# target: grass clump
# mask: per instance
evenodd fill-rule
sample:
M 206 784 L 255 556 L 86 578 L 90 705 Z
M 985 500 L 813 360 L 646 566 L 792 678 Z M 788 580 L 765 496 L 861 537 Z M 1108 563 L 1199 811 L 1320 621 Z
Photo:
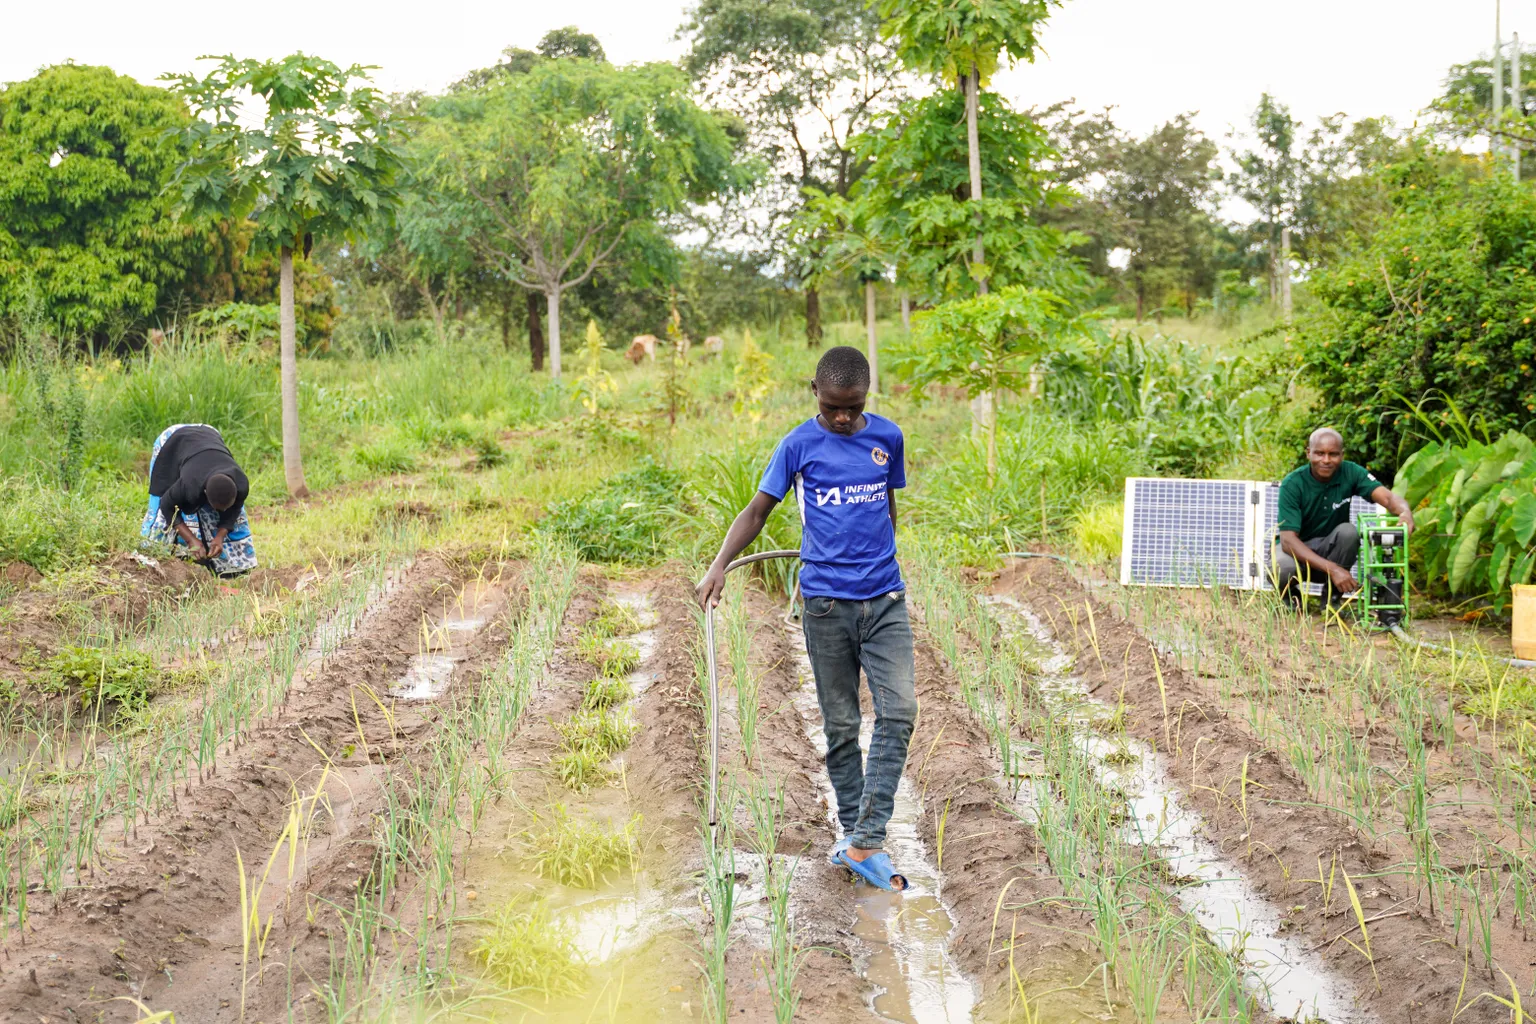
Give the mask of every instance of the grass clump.
M 562 739 L 562 751 L 553 760 L 553 766 L 564 784 L 581 792 L 608 775 L 607 761 L 613 754 L 628 748 L 638 727 L 628 715 L 609 709 L 602 711 L 580 711 L 567 721 L 555 726 Z
M 1072 529 L 1074 550 L 1077 557 L 1084 562 L 1097 563 L 1108 561 L 1119 557 L 1121 552 L 1124 505 L 1122 501 L 1097 503 L 1082 510 L 1075 516 Z
M 578 643 L 577 653 L 579 657 L 596 667 L 600 674 L 617 678 L 625 676 L 639 667 L 640 659 L 639 651 L 634 645 L 624 642 L 608 642 L 592 636 L 583 636 Z
M 636 633 L 643 628 L 634 610 L 628 606 L 610 601 L 605 601 L 600 607 L 596 615 L 587 624 L 582 631 L 582 636 L 603 640 Z
M 614 476 L 584 496 L 551 504 L 542 528 L 572 545 L 584 561 L 647 565 L 658 563 L 666 555 L 666 534 L 679 515 L 678 498 L 683 492 L 682 475 L 649 461 L 635 470 Z
M 354 460 L 358 465 L 372 473 L 385 474 L 396 474 L 413 472 L 419 466 L 415 453 L 398 438 L 385 438 L 371 444 L 361 446 L 355 449 L 352 454 Z
M 599 675 L 587 683 L 583 699 L 582 708 L 589 710 L 600 710 L 621 705 L 633 697 L 633 687 L 626 678 L 603 675 Z
M 582 988 L 585 972 L 570 931 L 555 920 L 540 901 L 528 899 L 513 899 L 490 918 L 490 928 L 471 951 L 473 957 L 482 963 L 487 975 L 511 991 L 532 991 L 541 993 L 546 999 L 578 993 Z
M 544 826 L 530 835 L 534 866 L 540 877 L 572 887 L 595 888 L 615 872 L 634 868 L 637 835 L 642 816 L 636 814 L 621 828 L 611 828 L 599 823 L 574 821 L 562 805 L 556 805 L 552 817 Z

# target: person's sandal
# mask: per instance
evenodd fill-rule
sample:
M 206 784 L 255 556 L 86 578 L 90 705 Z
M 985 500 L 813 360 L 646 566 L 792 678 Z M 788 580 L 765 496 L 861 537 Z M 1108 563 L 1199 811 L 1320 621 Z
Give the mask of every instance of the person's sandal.
M 895 872 L 888 855 L 883 851 L 875 853 L 860 862 L 846 855 L 846 846 L 835 853 L 836 863 L 850 870 L 856 875 L 870 884 L 887 891 L 904 891 L 910 886 L 905 876 Z
M 851 844 L 851 838 L 845 837 L 834 842 L 828 853 L 827 858 L 829 865 L 836 867 L 843 866 L 839 858 L 842 852 L 848 848 Z

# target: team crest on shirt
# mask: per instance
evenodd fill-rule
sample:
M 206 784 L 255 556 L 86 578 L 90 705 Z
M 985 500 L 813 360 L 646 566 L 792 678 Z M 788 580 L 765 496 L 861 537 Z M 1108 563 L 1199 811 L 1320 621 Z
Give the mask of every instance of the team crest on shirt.
M 876 446 L 871 450 L 872 459 L 877 466 L 885 466 L 889 460 L 888 454 L 880 447 Z

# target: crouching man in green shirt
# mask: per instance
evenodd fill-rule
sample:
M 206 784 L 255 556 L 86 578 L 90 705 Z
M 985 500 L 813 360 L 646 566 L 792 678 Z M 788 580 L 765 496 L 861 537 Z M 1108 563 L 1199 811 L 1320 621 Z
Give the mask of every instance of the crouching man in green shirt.
M 1323 582 L 1331 600 L 1357 590 L 1359 585 L 1350 574 L 1358 555 L 1360 539 L 1357 529 L 1349 520 L 1351 498 L 1357 495 L 1380 504 L 1402 520 L 1406 533 L 1413 532 L 1413 516 L 1405 500 L 1382 485 L 1362 465 L 1344 460 L 1342 436 L 1332 428 L 1322 427 L 1311 433 L 1306 451 L 1309 465 L 1290 472 L 1280 484 L 1277 522 L 1279 551 L 1275 560 L 1279 592 L 1294 596 L 1298 577 L 1304 583 Z

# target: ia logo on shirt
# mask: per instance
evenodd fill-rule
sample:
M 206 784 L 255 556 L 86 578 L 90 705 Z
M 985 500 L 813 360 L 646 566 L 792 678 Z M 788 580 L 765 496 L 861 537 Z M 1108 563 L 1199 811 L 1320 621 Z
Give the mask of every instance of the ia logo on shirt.
M 885 466 L 889 459 L 889 455 L 877 446 L 871 450 L 872 459 L 877 466 Z
M 816 503 L 818 507 L 826 504 L 830 501 L 834 505 L 841 505 L 841 487 L 834 487 L 825 492 L 820 489 L 816 489 Z

